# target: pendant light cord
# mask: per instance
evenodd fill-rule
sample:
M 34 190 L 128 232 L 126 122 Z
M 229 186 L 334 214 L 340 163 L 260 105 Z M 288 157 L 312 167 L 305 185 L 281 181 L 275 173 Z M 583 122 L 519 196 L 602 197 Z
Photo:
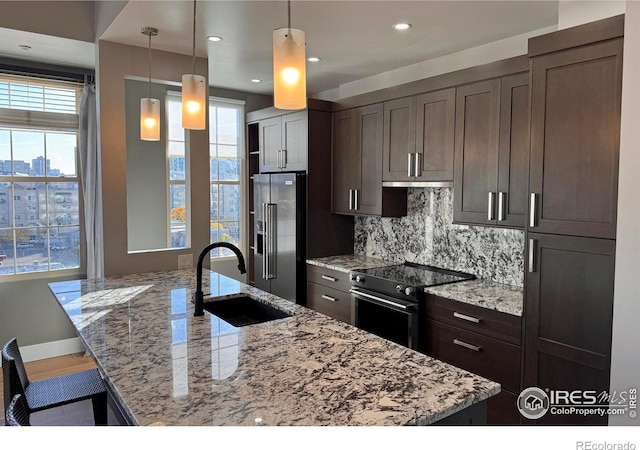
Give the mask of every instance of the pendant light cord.
M 291 11 L 290 0 L 287 0 L 287 6 L 288 24 L 289 34 L 291 34 Z
M 148 98 L 151 98 L 151 36 L 152 34 L 149 30 L 148 35 L 148 39 L 149 45 L 148 43 L 149 49 L 149 77 L 148 94 Z
M 193 5 L 193 34 L 192 55 L 192 73 L 195 74 L 195 61 L 196 61 L 195 57 L 196 35 L 196 0 L 194 0 Z

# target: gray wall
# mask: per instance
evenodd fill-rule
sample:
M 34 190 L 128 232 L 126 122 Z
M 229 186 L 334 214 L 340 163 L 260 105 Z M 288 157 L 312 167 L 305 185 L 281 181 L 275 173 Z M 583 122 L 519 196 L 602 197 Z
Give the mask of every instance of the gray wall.
M 471 273 L 485 279 L 521 287 L 523 283 L 524 269 L 524 232 L 520 230 L 506 229 L 452 224 L 453 214 L 453 189 L 449 188 L 408 189 L 408 207 L 407 216 L 398 218 L 357 217 L 355 221 L 355 238 L 354 247 L 355 253 L 378 257 L 386 260 L 400 262 L 407 261 Z
M 78 277 L 67 277 L 9 282 L 0 282 L 0 341 L 2 345 L 12 337 L 17 337 L 20 346 L 39 344 L 76 337 L 75 331 L 59 305 L 54 299 L 46 283 L 71 279 Z
M 140 139 L 140 99 L 148 97 L 148 82 L 125 80 L 126 146 L 126 166 L 128 250 L 133 251 L 167 248 L 168 244 L 168 208 L 166 140 L 165 98 L 167 87 L 156 83 L 152 84 L 151 97 L 160 100 L 160 141 L 144 141 Z
M 640 209 L 638 205 L 638 192 L 640 192 L 640 152 L 637 147 L 640 140 L 640 87 L 638 83 L 640 72 L 640 6 L 640 2 L 626 2 L 623 80 L 623 92 L 618 205 L 614 302 L 611 383 L 611 391 L 621 392 L 633 388 L 640 390 L 640 354 L 638 348 L 640 341 L 640 283 L 638 279 L 638 268 L 640 268 Z M 615 425 L 640 425 L 639 419 L 625 416 L 610 416 L 609 423 Z

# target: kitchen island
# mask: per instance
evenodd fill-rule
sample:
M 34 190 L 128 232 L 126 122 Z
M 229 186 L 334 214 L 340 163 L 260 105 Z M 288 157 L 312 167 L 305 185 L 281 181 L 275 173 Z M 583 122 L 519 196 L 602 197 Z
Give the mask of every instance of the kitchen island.
M 195 290 L 196 278 L 192 269 L 90 280 L 80 280 L 50 283 L 50 289 L 76 328 L 81 339 L 104 377 L 114 401 L 127 422 L 134 425 L 164 424 L 169 425 L 308 425 L 426 425 L 453 418 L 482 417 L 485 400 L 501 391 L 499 384 L 411 350 L 224 276 L 204 270 L 203 291 L 218 299 L 247 295 L 288 313 L 291 317 L 238 328 L 208 313 L 201 317 L 194 317 L 190 294 Z

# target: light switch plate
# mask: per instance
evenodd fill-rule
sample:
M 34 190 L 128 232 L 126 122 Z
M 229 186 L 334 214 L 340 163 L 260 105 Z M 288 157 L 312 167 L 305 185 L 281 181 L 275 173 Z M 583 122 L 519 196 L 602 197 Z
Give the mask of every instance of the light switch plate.
M 181 254 L 183 255 L 178 255 L 178 269 L 185 269 L 192 268 L 193 266 L 193 255 L 191 254 Z

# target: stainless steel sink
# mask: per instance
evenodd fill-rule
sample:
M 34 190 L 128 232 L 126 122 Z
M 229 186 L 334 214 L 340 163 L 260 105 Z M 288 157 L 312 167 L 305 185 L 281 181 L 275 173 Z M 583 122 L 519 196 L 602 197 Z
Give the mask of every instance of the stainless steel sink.
M 246 296 L 227 299 L 205 302 L 203 306 L 204 310 L 236 327 L 241 327 L 284 318 L 291 317 L 291 315 L 285 312 L 266 304 Z

